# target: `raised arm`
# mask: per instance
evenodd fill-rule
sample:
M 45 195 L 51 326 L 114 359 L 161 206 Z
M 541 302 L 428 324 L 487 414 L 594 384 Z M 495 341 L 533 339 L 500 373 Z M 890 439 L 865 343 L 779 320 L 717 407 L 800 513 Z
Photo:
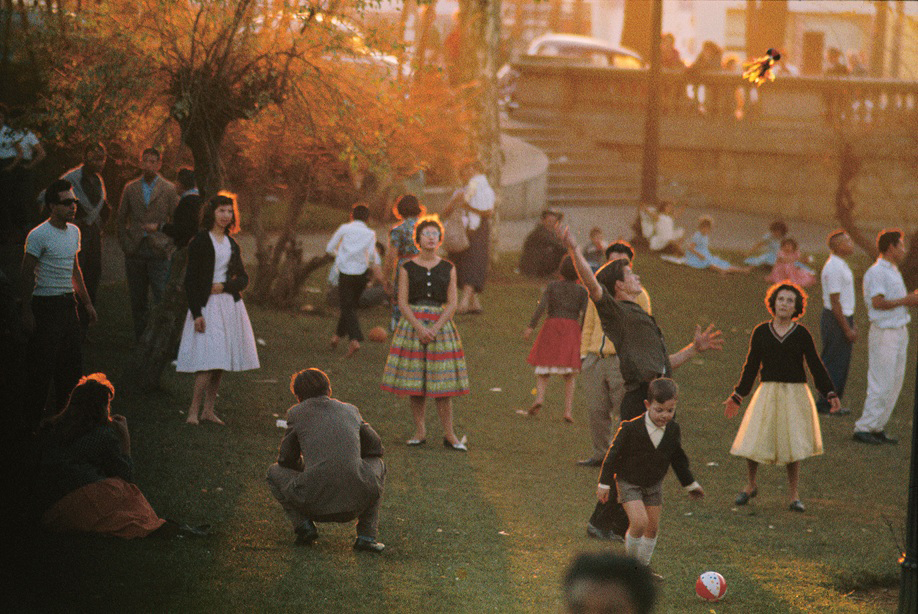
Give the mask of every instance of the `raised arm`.
M 602 286 L 597 280 L 589 264 L 586 260 L 580 247 L 567 225 L 558 225 L 555 230 L 558 237 L 571 256 L 579 277 L 587 290 L 590 298 L 594 301 L 598 301 L 602 298 L 603 292 Z

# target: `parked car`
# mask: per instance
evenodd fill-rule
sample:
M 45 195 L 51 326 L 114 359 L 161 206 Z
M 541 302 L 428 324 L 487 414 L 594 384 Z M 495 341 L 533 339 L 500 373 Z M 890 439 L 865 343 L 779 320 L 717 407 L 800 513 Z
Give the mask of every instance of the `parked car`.
M 527 56 L 534 56 L 560 59 L 566 63 L 581 64 L 629 69 L 641 69 L 646 65 L 640 55 L 628 49 L 614 46 L 604 40 L 580 35 L 566 34 L 545 34 L 534 39 L 530 44 L 527 50 Z
M 575 66 L 586 66 L 609 67 L 623 69 L 642 69 L 646 65 L 640 55 L 626 48 L 618 47 L 600 39 L 580 35 L 564 34 L 546 34 L 536 38 L 531 42 L 523 59 Z M 510 64 L 505 64 L 497 72 L 500 104 L 507 109 L 514 109 L 518 105 L 512 100 L 519 74 Z

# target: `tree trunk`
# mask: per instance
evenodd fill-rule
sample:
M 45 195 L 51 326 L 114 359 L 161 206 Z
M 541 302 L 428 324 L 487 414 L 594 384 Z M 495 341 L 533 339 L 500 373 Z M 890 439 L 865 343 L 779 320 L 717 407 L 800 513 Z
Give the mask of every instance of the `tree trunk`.
M 856 245 L 875 258 L 877 254 L 874 242 L 863 234 L 857 226 L 853 213 L 856 205 L 849 187 L 850 182 L 856 177 L 861 167 L 861 160 L 854 152 L 850 143 L 844 142 L 840 149 L 840 168 L 835 200 L 836 216 L 844 229 L 851 237 Z

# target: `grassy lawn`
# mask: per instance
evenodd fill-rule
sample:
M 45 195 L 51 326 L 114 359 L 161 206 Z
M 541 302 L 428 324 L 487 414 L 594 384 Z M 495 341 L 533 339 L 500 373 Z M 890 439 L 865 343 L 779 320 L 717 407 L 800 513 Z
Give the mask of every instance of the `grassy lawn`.
M 354 360 L 326 347 L 336 314 L 276 313 L 250 306 L 262 364 L 260 371 L 226 375 L 217 408 L 229 426 L 186 427 L 183 416 L 191 395 L 192 376 L 167 373 L 160 393 L 142 395 L 119 389 L 113 407 L 130 422 L 139 485 L 161 516 L 214 525 L 212 536 L 166 542 L 35 535 L 28 543 L 35 556 L 21 564 L 25 580 L 7 596 L 14 611 L 194 612 L 198 611 L 397 612 L 559 612 L 559 579 L 575 552 L 611 547 L 586 538 L 585 524 L 593 505 L 597 471 L 573 465 L 589 453 L 589 431 L 578 391 L 574 426 L 561 422 L 562 382 L 551 381 L 546 406 L 535 420 L 515 415 L 514 410 L 531 404 L 534 376 L 524 360 L 530 344 L 520 337 L 539 296 L 540 285 L 515 276 L 508 256 L 493 274 L 484 297 L 486 315 L 457 318 L 467 354 L 473 394 L 456 402 L 457 433 L 469 435 L 467 456 L 442 448 L 434 408 L 428 408 L 429 444 L 413 450 L 403 444 L 412 432 L 407 403 L 378 390 L 387 345 L 367 343 Z M 663 523 L 653 565 L 665 577 L 657 612 L 887 612 L 895 610 L 899 572 L 897 560 L 903 542 L 915 365 L 914 338 L 903 393 L 888 430 L 903 439 L 899 446 L 866 447 L 851 441 L 852 425 L 864 401 L 867 321 L 859 300 L 858 325 L 863 336 L 857 344 L 845 403 L 854 415 L 822 419 L 825 455 L 802 463 L 801 491 L 808 512 L 797 515 L 786 510 L 784 468 L 762 467 L 759 496 L 747 508 L 734 508 L 732 502 L 745 477 L 744 461 L 728 454 L 740 419 L 725 420 L 720 404 L 737 381 L 751 329 L 765 318 L 763 275 L 726 277 L 641 258 L 636 263 L 672 352 L 688 342 L 695 323 L 716 322 L 728 339 L 723 353 L 705 354 L 676 372 L 682 389 L 678 413 L 686 449 L 708 498 L 695 504 L 682 493 L 674 477 L 666 478 Z M 309 366 L 322 367 L 331 377 L 334 396 L 357 405 L 386 443 L 387 489 L 382 506 L 380 539 L 389 547 L 380 558 L 352 552 L 352 525 L 320 525 L 321 539 L 310 548 L 294 548 L 291 528 L 263 482 L 282 433 L 274 424 L 294 401 L 286 386 L 291 372 Z M 117 386 L 131 345 L 128 301 L 121 285 L 100 292 L 100 325 L 87 352 L 86 369 L 107 371 Z M 720 604 L 703 604 L 694 594 L 694 579 L 705 570 L 718 570 L 728 581 L 728 597 Z M 364 329 L 388 322 L 387 309 L 362 311 Z M 818 338 L 819 288 L 804 322 Z M 858 279 L 868 263 L 856 261 Z

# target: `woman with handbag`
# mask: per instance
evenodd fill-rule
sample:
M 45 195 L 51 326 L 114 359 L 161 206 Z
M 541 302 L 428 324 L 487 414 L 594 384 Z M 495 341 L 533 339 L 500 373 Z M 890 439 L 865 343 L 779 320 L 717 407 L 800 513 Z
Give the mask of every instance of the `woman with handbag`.
M 467 249 L 461 250 L 447 246 L 450 258 L 456 265 L 459 286 L 463 292 L 458 305 L 457 313 L 466 313 L 479 314 L 483 312 L 479 297 L 485 284 L 489 259 L 490 229 L 490 219 L 493 215 L 496 196 L 483 171 L 483 166 L 477 162 L 463 169 L 463 179 L 466 183 L 464 188 L 456 192 L 444 211 L 448 226 L 456 209 L 461 213 L 469 244 Z M 449 229 L 445 235 L 452 235 Z
M 194 391 L 186 422 L 197 426 L 199 418 L 221 425 L 225 423 L 215 414 L 215 403 L 220 382 L 224 371 L 240 371 L 256 369 L 260 366 L 253 332 L 241 295 L 248 283 L 248 277 L 242 262 L 239 246 L 230 235 L 239 231 L 238 213 L 235 196 L 227 192 L 220 192 L 203 207 L 200 230 L 189 245 L 185 284 L 189 307 L 180 343 L 176 371 L 195 373 Z

